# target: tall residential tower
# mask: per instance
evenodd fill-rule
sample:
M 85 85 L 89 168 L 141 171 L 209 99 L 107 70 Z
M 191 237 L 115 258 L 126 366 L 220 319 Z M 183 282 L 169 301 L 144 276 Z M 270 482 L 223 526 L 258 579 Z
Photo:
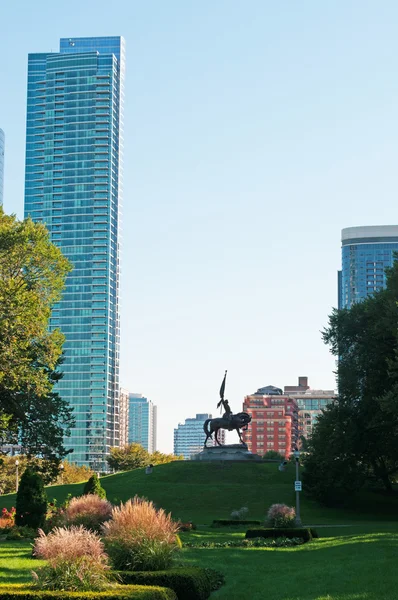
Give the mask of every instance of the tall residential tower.
M 130 393 L 129 396 L 128 419 L 128 443 L 137 443 L 142 445 L 149 453 L 153 453 L 157 448 L 157 408 L 152 401 L 140 394 Z
M 1 128 L 0 131 L 0 207 L 3 203 L 3 199 L 4 179 L 4 157 L 5 141 L 5 137 L 4 132 Z
M 119 387 L 119 214 L 121 199 L 121 180 L 124 64 L 125 60 L 124 41 L 122 37 L 61 38 L 59 52 L 29 54 L 28 65 L 27 129 L 25 186 L 25 216 L 30 215 L 33 220 L 45 222 L 54 241 L 75 267 L 68 277 L 62 300 L 52 312 L 51 328 L 60 327 L 66 338 L 64 346 L 65 360 L 62 366 L 64 377 L 58 385 L 59 394 L 74 407 L 76 425 L 66 443 L 67 448 L 74 450 L 70 460 L 100 470 L 106 469 L 105 457 L 110 447 L 119 444 L 118 417 Z
M 364 299 L 369 295 L 384 288 L 386 283 L 385 268 L 392 266 L 394 259 L 394 252 L 398 252 L 398 225 L 388 225 L 384 226 L 368 226 L 347 228 L 342 230 L 342 270 L 338 272 L 338 308 L 350 308 L 354 304 Z

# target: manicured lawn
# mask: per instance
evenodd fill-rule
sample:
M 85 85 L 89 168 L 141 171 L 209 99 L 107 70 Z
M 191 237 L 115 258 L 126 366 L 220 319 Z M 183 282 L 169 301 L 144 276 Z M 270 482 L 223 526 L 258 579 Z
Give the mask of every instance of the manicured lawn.
M 213 595 L 213 599 L 234 600 L 324 600 L 398 600 L 396 565 L 398 546 L 398 528 L 396 523 L 389 525 L 383 524 L 384 533 L 360 533 L 361 527 L 357 527 L 359 533 L 322 538 L 296 548 L 276 549 L 184 549 L 182 555 L 183 564 L 193 564 L 220 569 L 226 576 L 226 585 Z M 212 532 L 197 532 L 196 539 L 212 539 Z M 219 541 L 228 535 L 224 532 L 215 534 Z M 378 529 L 378 525 L 373 523 L 373 528 Z M 242 534 L 234 533 L 235 538 Z M 371 528 L 370 523 L 365 529 Z
M 183 549 L 178 558 L 180 564 L 210 567 L 222 571 L 226 577 L 226 585 L 211 596 L 216 600 L 391 600 L 398 600 L 396 561 L 398 549 L 398 527 L 396 523 L 381 523 L 382 533 L 368 532 L 372 528 L 379 529 L 378 523 L 355 527 L 358 532 L 321 538 L 303 546 L 287 549 L 243 549 L 239 548 L 225 549 Z M 29 542 L 0 542 L 0 584 L 29 582 L 31 570 L 38 568 L 40 562 L 31 558 L 31 547 Z M 197 540 L 210 539 L 219 540 L 243 537 L 243 532 L 203 530 L 190 534 L 184 534 L 184 539 Z
M 277 549 L 255 548 L 221 548 L 213 549 L 183 548 L 177 560 L 180 564 L 206 566 L 220 570 L 225 574 L 227 584 L 211 596 L 216 600 L 398 600 L 398 577 L 396 573 L 398 550 L 398 494 L 388 495 L 372 492 L 361 492 L 343 508 L 333 509 L 322 507 L 302 495 L 302 520 L 308 525 L 327 525 L 318 529 L 321 538 L 303 546 Z M 279 473 L 276 463 L 244 464 L 206 464 L 187 462 L 178 462 L 156 467 L 151 475 L 146 475 L 142 469 L 101 478 L 109 500 L 115 503 L 137 495 L 153 500 L 157 506 L 172 512 L 174 518 L 193 521 L 200 526 L 197 531 L 180 535 L 183 541 L 220 541 L 243 538 L 245 528 L 211 529 L 212 519 L 229 517 L 232 510 L 247 505 L 250 519 L 264 519 L 267 510 L 273 502 L 295 503 L 293 487 L 294 470 L 291 464 L 285 473 Z M 0 585 L 6 583 L 20 584 L 31 580 L 30 571 L 39 567 L 39 561 L 31 559 L 31 545 L 27 542 L 0 542 Z M 62 501 L 68 494 L 81 495 L 84 484 L 47 487 L 48 497 Z M 0 508 L 15 505 L 15 495 L 0 498 Z
M 0 542 L 0 585 L 18 584 L 27 582 L 31 582 L 31 571 L 39 567 L 44 562 L 32 558 L 32 547 L 30 542 L 22 540 L 20 541 L 4 541 Z

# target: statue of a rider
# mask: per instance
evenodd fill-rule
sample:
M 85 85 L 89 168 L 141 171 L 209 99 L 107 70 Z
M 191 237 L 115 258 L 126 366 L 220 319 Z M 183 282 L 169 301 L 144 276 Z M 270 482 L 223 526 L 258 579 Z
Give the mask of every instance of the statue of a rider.
M 229 421 L 232 419 L 233 414 L 228 400 L 226 399 L 224 400 L 223 398 L 218 402 L 217 407 L 218 408 L 222 405 L 224 409 L 223 418 Z
M 224 379 L 223 380 L 220 389 L 220 400 L 217 405 L 218 409 L 221 405 L 224 409 L 223 418 L 229 421 L 233 420 L 232 419 L 233 415 L 231 408 L 227 399 L 224 399 L 225 387 L 226 381 L 227 371 L 225 371 Z
M 222 429 L 230 431 L 237 431 L 241 445 L 246 446 L 242 437 L 241 430 L 246 431 L 251 420 L 251 417 L 248 413 L 240 412 L 234 415 L 227 399 L 224 399 L 225 388 L 227 371 L 226 370 L 220 390 L 220 400 L 217 404 L 217 408 L 223 407 L 224 412 L 222 417 L 206 419 L 203 427 L 206 437 L 204 444 L 205 448 L 207 445 L 207 441 L 212 438 L 214 432 L 216 445 L 221 445 L 220 441 L 218 437 L 218 432 Z

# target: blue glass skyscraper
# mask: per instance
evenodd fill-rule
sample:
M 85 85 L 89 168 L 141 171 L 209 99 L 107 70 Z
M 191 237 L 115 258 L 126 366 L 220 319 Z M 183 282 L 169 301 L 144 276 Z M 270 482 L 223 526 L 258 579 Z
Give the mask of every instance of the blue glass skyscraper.
M 124 40 L 120 37 L 99 38 L 68 38 L 60 40 L 60 52 L 30 54 L 28 62 L 27 128 L 25 185 L 25 215 L 46 224 L 54 241 L 75 267 L 68 277 L 62 300 L 52 312 L 51 328 L 60 327 L 67 339 L 64 345 L 65 359 L 62 368 L 64 375 L 56 390 L 74 407 L 76 426 L 66 444 L 73 451 L 70 460 L 101 470 L 106 468 L 105 457 L 110 447 L 118 444 L 119 343 L 119 217 L 121 198 L 121 179 L 124 63 L 125 59 Z
M 0 131 L 0 207 L 3 203 L 3 198 L 4 172 L 4 157 L 5 141 L 5 137 L 4 132 L 1 128 Z
M 140 443 L 150 454 L 156 450 L 157 440 L 157 408 L 153 402 L 140 394 L 129 393 L 129 399 L 128 422 L 128 443 Z
M 381 226 L 350 227 L 342 230 L 342 269 L 338 274 L 338 308 L 349 308 L 354 304 L 364 299 L 368 296 L 384 288 L 386 283 L 385 269 L 394 263 L 394 252 L 398 252 L 398 225 L 393 225 Z

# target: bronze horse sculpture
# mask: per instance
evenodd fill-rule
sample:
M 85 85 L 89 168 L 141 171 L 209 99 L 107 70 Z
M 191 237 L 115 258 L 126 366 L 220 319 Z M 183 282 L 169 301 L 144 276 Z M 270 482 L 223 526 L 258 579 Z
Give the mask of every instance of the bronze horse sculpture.
M 225 429 L 229 431 L 237 430 L 240 442 L 244 444 L 240 430 L 246 430 L 251 420 L 251 416 L 247 413 L 241 412 L 234 415 L 232 413 L 226 414 L 219 418 L 207 419 L 204 424 L 203 428 L 206 435 L 204 446 L 207 447 L 207 441 L 212 438 L 213 432 L 215 435 L 215 441 L 217 445 L 222 445 L 218 438 L 219 429 Z

